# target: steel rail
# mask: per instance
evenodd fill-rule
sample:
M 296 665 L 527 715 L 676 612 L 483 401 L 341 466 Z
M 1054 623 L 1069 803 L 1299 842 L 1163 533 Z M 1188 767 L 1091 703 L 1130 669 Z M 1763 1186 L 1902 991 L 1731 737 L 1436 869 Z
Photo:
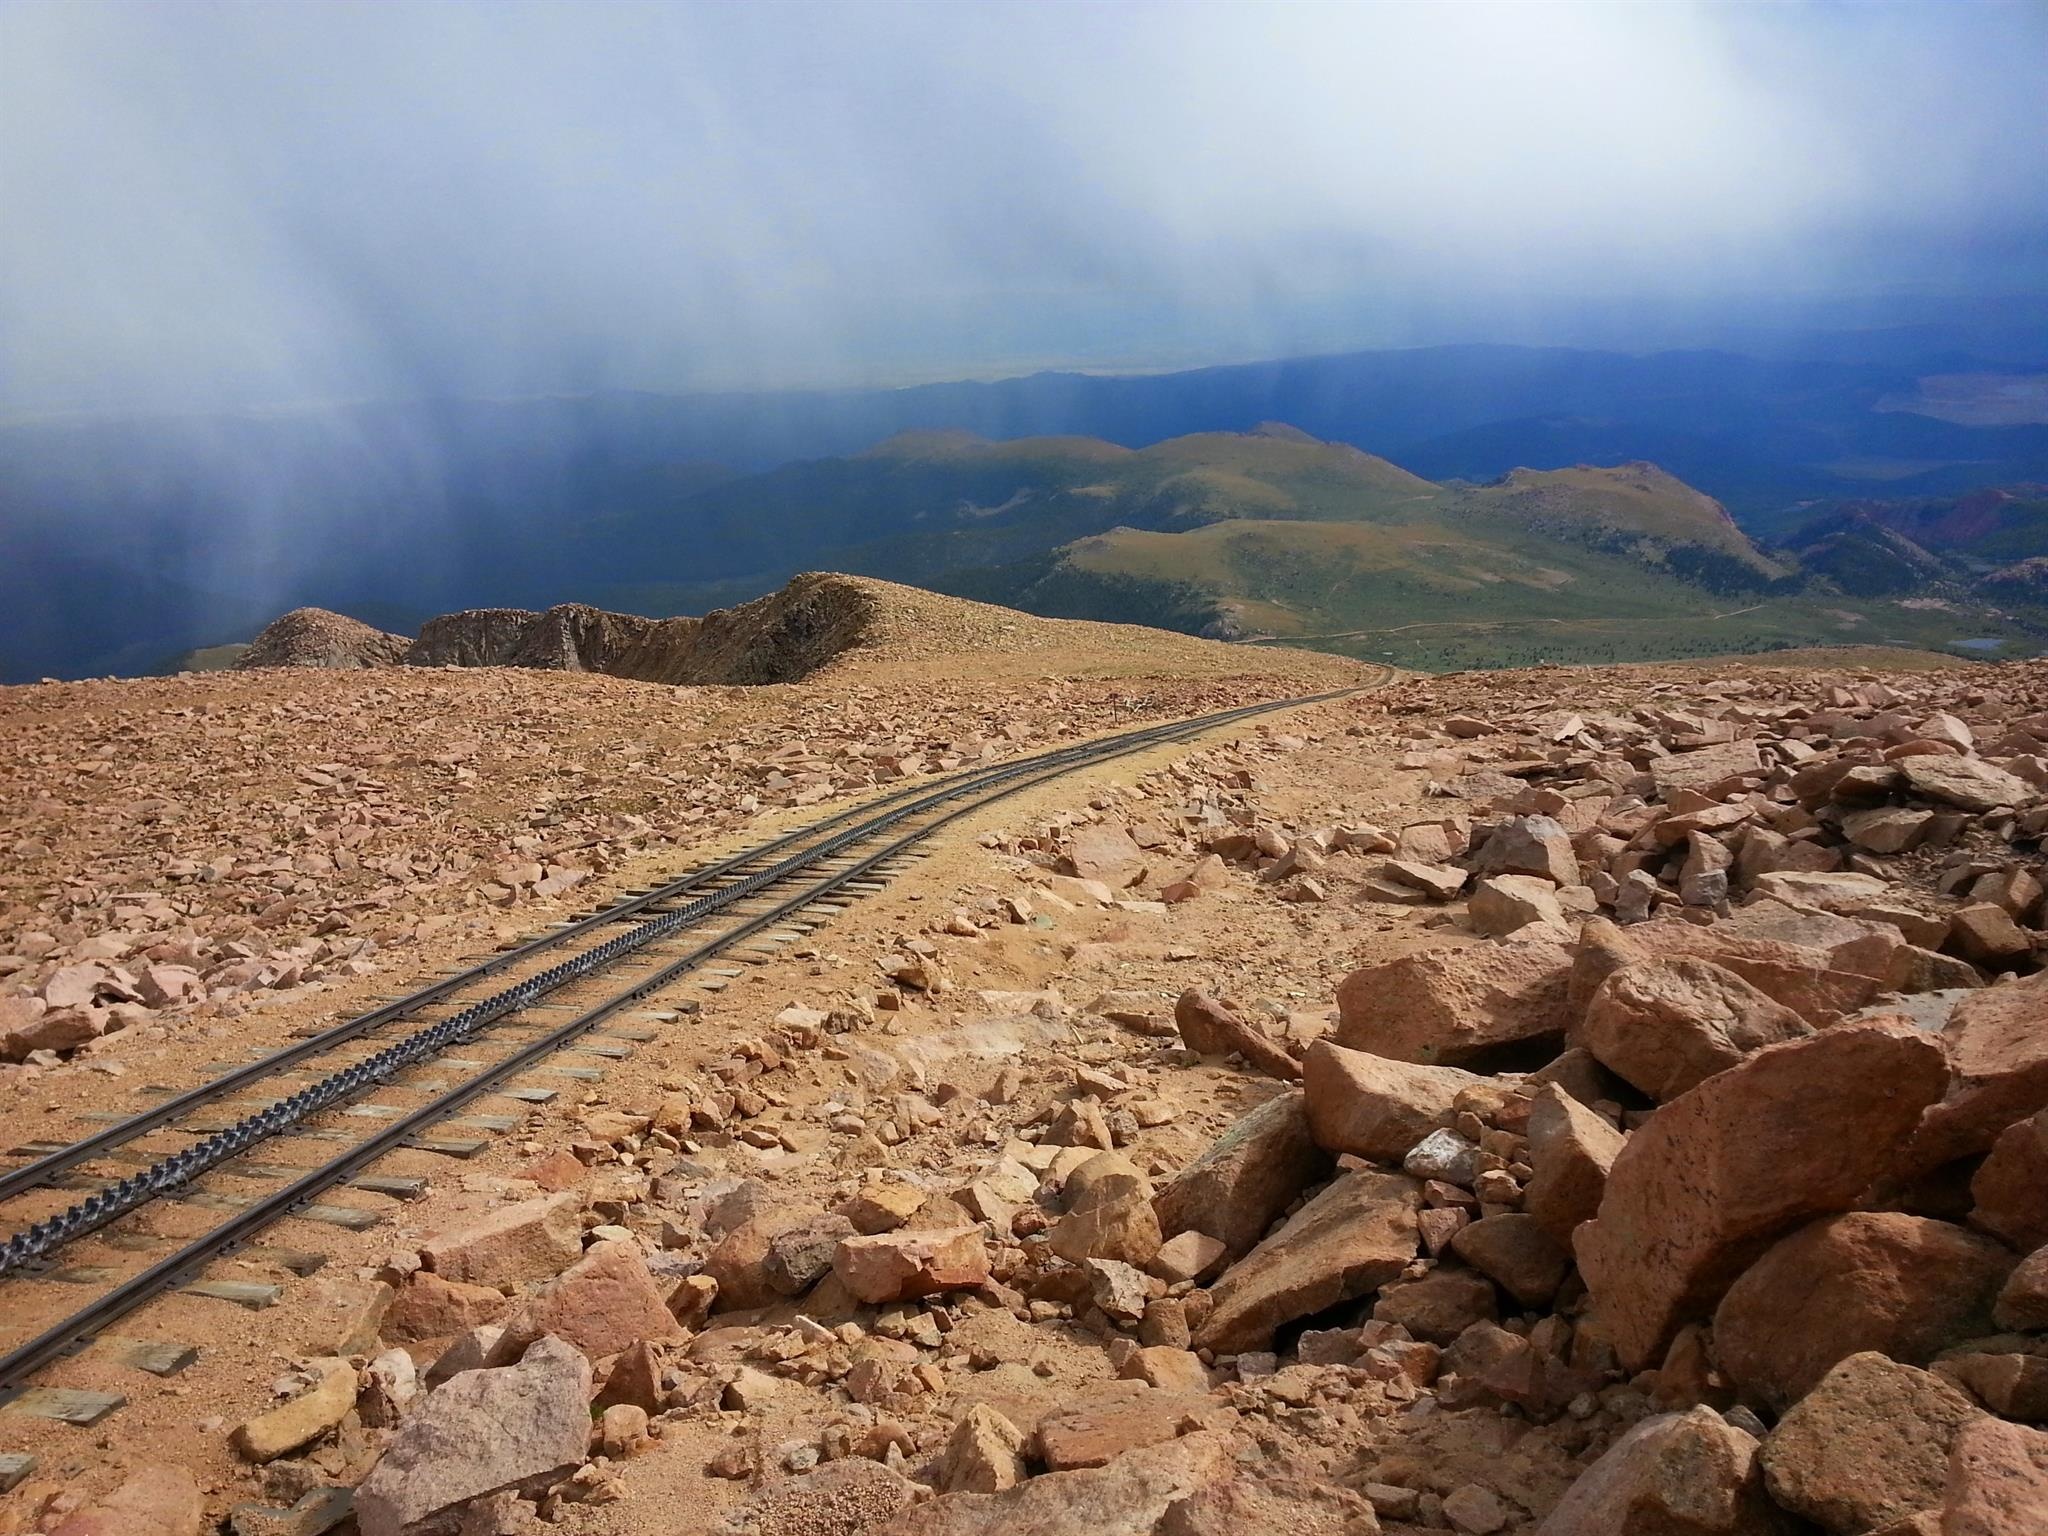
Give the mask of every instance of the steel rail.
M 89 1340 L 100 1328 L 196 1274 L 203 1266 L 243 1245 L 252 1234 L 285 1217 L 445 1116 L 566 1045 L 620 1009 L 666 987 L 676 977 L 933 836 L 940 828 L 1082 763 L 1103 762 L 1206 732 L 1253 716 L 1348 696 L 1358 689 L 1343 689 L 1172 722 L 1002 766 L 975 783 L 926 790 L 911 802 L 873 818 L 736 885 L 759 889 L 969 793 L 976 798 L 824 878 L 669 963 L 380 1130 L 139 1273 L 0 1359 L 0 1394 L 11 1396 L 30 1375 Z M 280 1105 L 273 1105 L 209 1140 L 223 1145 L 211 1163 L 182 1172 L 169 1187 L 180 1185 L 252 1143 L 287 1127 L 263 1123 Z M 356 1074 L 365 1062 L 284 1102 L 304 1102 L 291 1124 L 367 1086 L 367 1081 L 321 1096 L 319 1090 Z M 409 1053 L 375 1078 L 376 1082 L 441 1047 L 417 1045 L 465 1017 L 458 1014 L 382 1054 Z M 666 937 L 704 916 L 694 903 L 641 928 L 662 928 Z M 123 1210 L 155 1198 L 162 1190 L 151 1190 Z M 156 1167 L 165 1170 L 187 1154 L 179 1154 Z

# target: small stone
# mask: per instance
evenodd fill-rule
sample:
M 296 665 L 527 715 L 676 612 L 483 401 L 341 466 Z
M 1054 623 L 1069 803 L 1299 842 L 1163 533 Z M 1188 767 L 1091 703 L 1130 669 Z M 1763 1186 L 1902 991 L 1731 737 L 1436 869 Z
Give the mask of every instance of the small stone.
M 1203 1281 L 1220 1269 L 1227 1260 L 1229 1251 L 1223 1243 L 1203 1233 L 1190 1230 L 1176 1235 L 1162 1244 L 1146 1267 L 1151 1273 L 1170 1284 Z
M 303 1446 L 338 1426 L 356 1404 L 357 1373 L 346 1359 L 333 1358 L 314 1362 L 315 1384 L 278 1408 L 244 1422 L 234 1433 L 233 1442 L 237 1451 L 250 1462 L 265 1463 Z
M 1500 1498 L 1491 1491 L 1476 1484 L 1465 1484 L 1443 1499 L 1442 1513 L 1453 1529 L 1469 1536 L 1493 1536 L 1507 1527 L 1512 1516 Z
M 1017 1485 L 1028 1475 L 1023 1452 L 1024 1436 L 1007 1418 L 989 1406 L 977 1403 L 969 1407 L 952 1428 L 938 1470 L 938 1487 L 945 1492 L 966 1491 L 992 1494 Z
M 1470 1187 L 1478 1175 L 1480 1152 L 1476 1145 L 1448 1129 L 1438 1129 L 1412 1147 L 1402 1160 L 1403 1170 L 1412 1177 Z

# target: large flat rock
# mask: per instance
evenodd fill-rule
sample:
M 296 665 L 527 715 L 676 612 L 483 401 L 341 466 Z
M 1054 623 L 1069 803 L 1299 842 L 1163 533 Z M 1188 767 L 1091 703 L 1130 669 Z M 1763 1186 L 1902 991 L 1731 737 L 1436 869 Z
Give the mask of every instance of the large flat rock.
M 1214 1308 L 1193 1342 L 1221 1354 L 1264 1348 L 1278 1326 L 1368 1294 L 1395 1279 L 1418 1252 L 1419 1183 L 1405 1176 L 1365 1168 L 1340 1176 L 1211 1287 Z
M 1503 1048 L 1562 1037 L 1568 1023 L 1567 986 L 1572 956 L 1564 943 L 1529 932 L 1501 942 L 1423 951 L 1352 972 L 1338 987 L 1339 1024 L 1332 1038 L 1336 1044 L 1398 1061 L 1457 1066 L 1481 1065 Z

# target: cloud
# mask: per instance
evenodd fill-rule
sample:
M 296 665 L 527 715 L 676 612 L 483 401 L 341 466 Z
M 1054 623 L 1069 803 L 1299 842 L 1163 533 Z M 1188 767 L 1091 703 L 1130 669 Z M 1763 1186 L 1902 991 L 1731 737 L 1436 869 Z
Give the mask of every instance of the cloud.
M 1437 338 L 1480 323 L 1540 333 L 1594 298 L 1694 304 L 1723 295 L 2041 287 L 2048 188 L 2048 117 L 2035 75 L 2048 50 L 2048 14 L 2035 5 L 1474 5 L 478 3 L 81 5 L 17 0 L 0 14 L 0 407 L 17 411 L 124 402 L 171 406 L 362 396 L 903 379 L 1087 359 L 1139 362 Z

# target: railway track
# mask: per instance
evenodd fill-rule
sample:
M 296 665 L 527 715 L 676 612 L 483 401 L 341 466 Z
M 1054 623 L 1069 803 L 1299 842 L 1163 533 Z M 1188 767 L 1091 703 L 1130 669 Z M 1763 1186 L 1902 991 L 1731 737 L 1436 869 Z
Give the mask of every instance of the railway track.
M 545 1078 L 599 1078 L 604 1067 L 549 1065 L 571 1051 L 616 1061 L 655 1032 L 619 1025 L 620 1016 L 723 955 L 762 960 L 900 867 L 937 830 L 998 800 L 1073 770 L 1182 740 L 1259 716 L 1360 691 L 1345 689 L 1152 726 L 921 784 L 868 802 L 610 904 L 248 1063 L 225 1065 L 219 1076 L 72 1142 L 14 1148 L 27 1161 L 0 1173 L 0 1222 L 24 1221 L 31 1205 L 44 1210 L 0 1241 L 0 1315 L 20 1318 L 48 1308 L 17 1309 L 6 1293 L 61 1282 L 88 1288 L 92 1297 L 0 1356 L 0 1405 L 90 1424 L 119 1405 L 119 1397 L 32 1388 L 30 1379 L 54 1361 L 84 1349 L 118 1320 L 175 1288 L 261 1306 L 280 1288 L 204 1279 L 207 1268 L 291 1217 L 364 1228 L 380 1220 L 379 1208 L 320 1198 L 381 1198 L 423 1191 L 425 1180 L 373 1175 L 373 1165 L 403 1147 L 468 1156 L 490 1144 L 469 1131 L 505 1132 L 558 1092 Z M 133 1217 L 168 1203 L 220 1216 L 188 1239 L 139 1232 Z M 253 1160 L 257 1147 L 297 1149 L 314 1162 Z M 458 1118 L 473 1105 L 499 1096 L 515 1113 Z M 183 1361 L 138 1359 L 143 1369 L 176 1369 Z M 94 1262 L 56 1267 L 84 1250 Z

